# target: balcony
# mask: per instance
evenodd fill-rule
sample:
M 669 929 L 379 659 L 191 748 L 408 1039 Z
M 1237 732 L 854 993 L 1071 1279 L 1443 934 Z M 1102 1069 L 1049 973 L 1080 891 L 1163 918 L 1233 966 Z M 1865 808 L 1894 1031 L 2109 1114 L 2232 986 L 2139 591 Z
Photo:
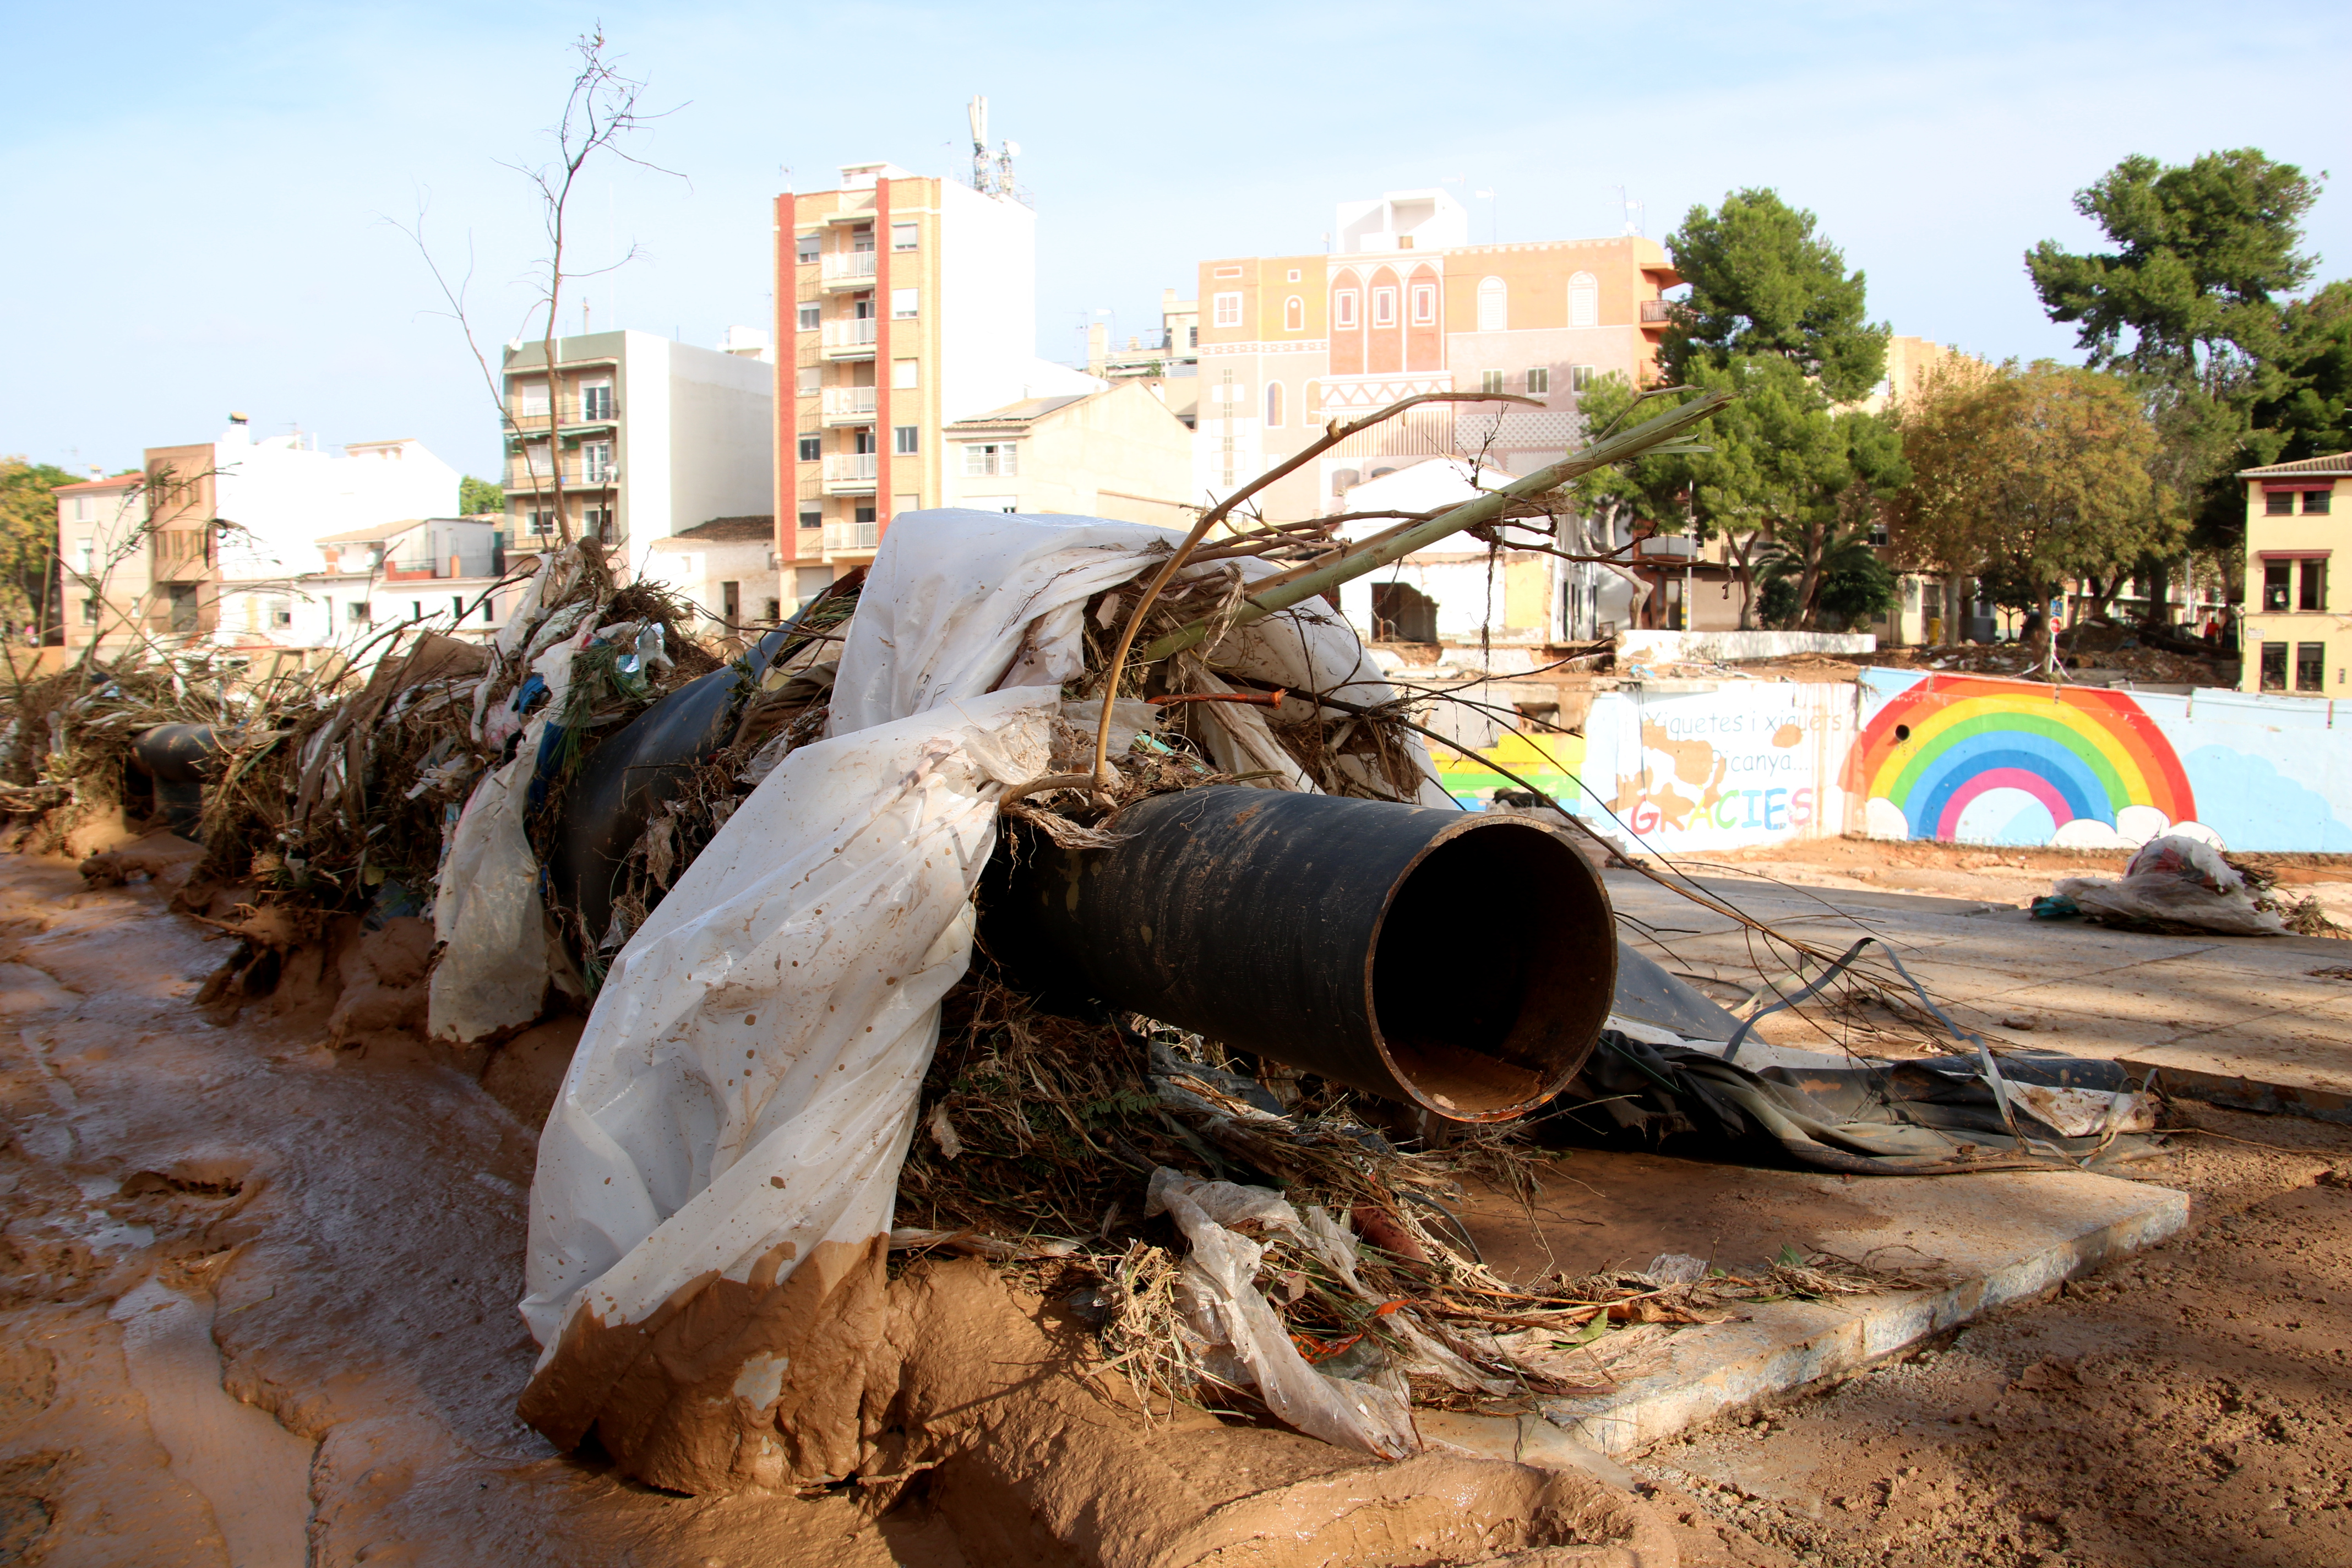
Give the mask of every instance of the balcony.
M 588 489 L 607 489 L 618 484 L 617 468 L 610 463 L 601 465 L 592 473 L 581 459 L 572 456 L 562 464 L 562 481 L 567 488 Z M 550 489 L 552 481 L 548 462 L 543 457 L 537 461 L 535 472 L 528 468 L 520 456 L 511 456 L 508 467 L 508 476 L 504 488 L 509 490 L 530 490 Z
M 877 387 L 872 386 L 824 387 L 821 404 L 823 423 L 827 426 L 873 424 L 877 409 Z
M 829 320 L 821 323 L 821 352 L 826 359 L 858 359 L 875 357 L 877 337 L 878 319 L 867 318 Z
M 880 527 L 878 521 L 860 522 L 830 522 L 824 526 L 824 548 L 829 552 L 870 551 L 877 548 Z
M 826 290 L 871 287 L 877 275 L 877 253 L 871 250 L 824 253 L 820 256 L 820 286 Z
M 1643 326 L 1663 325 L 1672 321 L 1671 304 L 1662 299 L 1640 301 L 1640 321 Z
M 876 489 L 878 468 L 878 453 L 834 453 L 823 457 L 823 479 L 825 494 L 871 492 Z

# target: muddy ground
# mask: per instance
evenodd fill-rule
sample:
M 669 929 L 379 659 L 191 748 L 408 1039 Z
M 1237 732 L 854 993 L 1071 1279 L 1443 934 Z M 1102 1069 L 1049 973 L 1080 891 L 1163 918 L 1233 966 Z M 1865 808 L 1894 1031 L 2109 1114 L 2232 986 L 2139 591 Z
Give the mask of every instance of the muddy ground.
M 194 1005 L 226 946 L 163 908 L 154 882 L 87 890 L 68 865 L 0 858 L 0 1564 L 524 1563 L 955 1565 L 970 1559 L 919 1487 L 880 1518 L 852 1495 L 668 1498 L 550 1449 L 511 1410 L 535 1354 L 515 1315 L 535 1126 L 563 1055 L 561 1036 L 464 1062 L 362 1031 L 336 1049 L 323 1016 Z M 2352 1401 L 2346 1398 L 2352 1289 L 2352 1129 L 2190 1109 L 2204 1127 L 2144 1175 L 2195 1194 L 2192 1230 L 2171 1245 L 1824 1393 L 1667 1443 L 1633 1465 L 1653 1504 L 1679 1523 L 1671 1550 L 1684 1564 L 2343 1564 L 2352 1552 Z

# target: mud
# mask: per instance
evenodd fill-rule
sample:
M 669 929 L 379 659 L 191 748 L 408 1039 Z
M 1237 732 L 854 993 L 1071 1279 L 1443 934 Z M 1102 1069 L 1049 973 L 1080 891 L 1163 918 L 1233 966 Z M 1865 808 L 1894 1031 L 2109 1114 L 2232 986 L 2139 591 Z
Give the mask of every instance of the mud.
M 2327 1568 L 2352 1561 L 2352 1428 L 2347 1422 L 2347 1344 L 2352 1344 L 2352 1131 L 2324 1123 L 2193 1108 L 2193 1120 L 2222 1136 L 2187 1136 L 2166 1182 L 2192 1193 L 2192 1229 L 2171 1244 L 2067 1286 L 2058 1300 L 2007 1310 L 1827 1393 L 1740 1415 L 1653 1449 L 1631 1468 L 1689 1500 L 1692 1519 L 1715 1519 L 1824 1568 L 1941 1568 L 1958 1563 L 2011 1568 Z
M 977 1264 L 915 1268 L 889 1286 L 879 1354 L 855 1385 L 825 1386 L 819 1355 L 796 1386 L 847 1405 L 860 1476 L 800 1495 L 747 1434 L 774 1417 L 768 1389 L 726 1389 L 722 1421 L 604 1422 L 652 1401 L 587 1397 L 605 1443 L 688 1433 L 682 1464 L 723 1467 L 737 1492 L 684 1497 L 621 1479 L 597 1438 L 566 1456 L 516 1414 L 538 1353 L 515 1314 L 536 1130 L 577 1028 L 546 1025 L 488 1054 L 436 1052 L 392 1022 L 422 970 L 415 930 L 335 931 L 285 954 L 268 993 L 195 999 L 245 939 L 167 912 L 171 868 L 91 887 L 68 862 L 0 859 L 0 1560 L 84 1564 L 686 1564 L 1242 1563 L 1507 1562 L 1700 1565 L 1779 1559 L 1687 1507 L 1692 1521 L 1577 1472 L 1433 1454 L 1392 1468 L 1294 1435 L 1202 1415 L 1148 1417 L 1055 1304 L 1016 1294 Z M 703 1331 L 777 1333 L 788 1301 L 710 1293 L 699 1329 L 653 1349 L 690 1357 Z M 877 1280 L 877 1260 L 858 1257 L 843 1279 Z

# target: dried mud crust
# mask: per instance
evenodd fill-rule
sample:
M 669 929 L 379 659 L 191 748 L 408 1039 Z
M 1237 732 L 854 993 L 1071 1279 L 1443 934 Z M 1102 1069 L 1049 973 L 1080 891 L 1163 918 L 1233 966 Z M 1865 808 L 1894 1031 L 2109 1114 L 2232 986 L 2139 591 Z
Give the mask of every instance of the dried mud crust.
M 1651 1449 L 1631 1468 L 1689 1500 L 1696 1518 L 1730 1524 L 1823 1568 L 1942 1568 L 1959 1563 L 2006 1568 L 2335 1568 L 2352 1560 L 2352 1131 L 2321 1123 L 2195 1109 L 2207 1136 L 2189 1135 L 2161 1180 L 2192 1193 L 2192 1229 L 2171 1244 L 2066 1286 L 2056 1300 L 2011 1309 L 1827 1393 L 1748 1412 Z M 2281 1147 L 2275 1151 L 2211 1136 L 2213 1131 Z

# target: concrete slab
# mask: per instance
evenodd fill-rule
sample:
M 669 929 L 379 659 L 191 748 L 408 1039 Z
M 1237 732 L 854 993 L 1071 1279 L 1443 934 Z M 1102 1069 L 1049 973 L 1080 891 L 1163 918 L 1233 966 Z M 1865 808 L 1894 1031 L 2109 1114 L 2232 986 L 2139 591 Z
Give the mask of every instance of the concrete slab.
M 1937 1289 L 1811 1302 L 1794 1300 L 1742 1305 L 1735 1321 L 1677 1329 L 1647 1363 L 1604 1394 L 1545 1401 L 1542 1414 L 1574 1444 L 1612 1457 L 1627 1455 L 1725 1411 L 1852 1371 L 2007 1302 L 2027 1298 L 2175 1234 L 2188 1222 L 2188 1195 L 2168 1188 L 2080 1172 L 2030 1172 L 1923 1178 L 1866 1178 L 1715 1165 L 1643 1155 L 1578 1152 L 1544 1173 L 1545 1190 L 1530 1212 L 1495 1194 L 1473 1201 L 1467 1223 L 1496 1272 L 1521 1281 L 1555 1268 L 1573 1274 L 1620 1262 L 1638 1268 L 1658 1253 L 1685 1252 L 1732 1268 L 1770 1258 L 1782 1245 L 1931 1272 L 1945 1281 Z M 1471 1447 L 1466 1428 L 1448 1439 Z M 1527 1447 L 1524 1429 L 1510 1440 Z
M 2352 942 L 2308 938 L 2166 937 L 2118 931 L 2081 922 L 2034 921 L 2021 909 L 1948 899 L 1709 878 L 1699 884 L 1755 918 L 1786 927 L 1819 946 L 1841 948 L 1865 932 L 1885 938 L 1957 1020 L 2001 1044 L 2127 1062 L 2141 1071 L 2157 1070 L 2167 1091 L 2238 1108 L 2352 1122 L 2352 981 L 2327 972 L 2352 967 Z M 1610 890 L 1620 910 L 1661 931 L 1647 949 L 1671 968 L 1741 983 L 1763 950 L 1752 933 L 1629 872 L 1609 873 Z M 1767 1035 L 1797 1045 L 1799 1034 L 1768 1027 Z

